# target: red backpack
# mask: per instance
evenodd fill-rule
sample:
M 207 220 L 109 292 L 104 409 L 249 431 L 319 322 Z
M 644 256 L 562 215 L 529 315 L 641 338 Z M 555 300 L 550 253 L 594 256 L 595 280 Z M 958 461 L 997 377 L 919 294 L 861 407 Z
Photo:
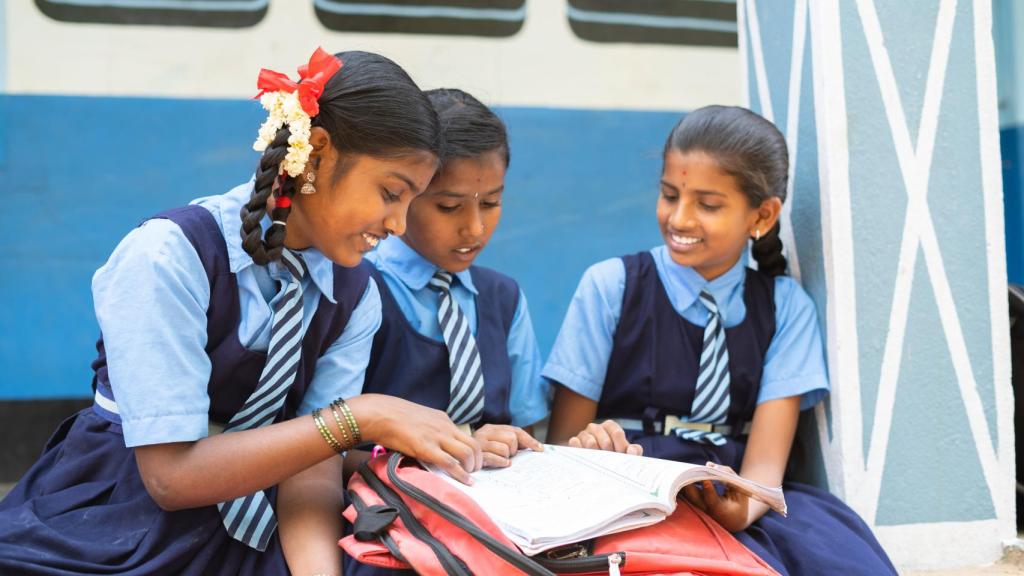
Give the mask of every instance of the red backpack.
M 343 515 L 352 523 L 352 534 L 338 542 L 350 557 L 358 561 L 380 567 L 412 570 L 425 575 L 518 574 L 552 576 L 559 574 L 672 574 L 701 576 L 750 575 L 778 576 L 776 572 L 717 523 L 682 499 L 671 516 L 659 524 L 601 537 L 533 556 L 524 555 L 473 500 L 441 478 L 395 453 L 378 457 L 361 466 L 349 483 L 350 504 Z

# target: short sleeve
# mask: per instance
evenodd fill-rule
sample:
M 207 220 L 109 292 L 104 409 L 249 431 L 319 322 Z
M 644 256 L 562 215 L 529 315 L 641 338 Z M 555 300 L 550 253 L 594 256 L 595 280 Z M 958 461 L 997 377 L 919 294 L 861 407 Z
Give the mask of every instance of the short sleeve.
M 591 266 L 584 274 L 573 297 L 550 355 L 542 373 L 544 377 L 561 384 L 573 391 L 595 401 L 600 399 L 613 344 L 614 335 L 621 313 L 626 278 L 625 267 L 621 259 L 615 258 Z
M 776 330 L 766 355 L 760 390 L 757 400 L 758 404 L 771 400 L 793 396 L 801 396 L 801 410 L 809 408 L 821 400 L 829 391 L 829 386 L 821 334 L 814 303 L 800 285 L 792 278 L 781 276 L 776 278 L 775 293 L 776 319 Z
M 371 276 L 364 292 L 352 313 L 347 324 L 339 337 L 317 361 L 315 374 L 299 408 L 299 414 L 308 414 L 317 408 L 326 406 L 336 398 L 349 398 L 360 394 L 364 383 L 365 373 L 369 360 L 374 337 L 381 324 L 381 302 L 378 286 Z
M 92 285 L 95 312 L 101 329 L 106 354 L 108 374 L 122 422 L 125 442 L 128 447 L 153 444 L 199 440 L 207 435 L 209 402 L 207 388 L 211 367 L 205 348 L 207 337 L 206 314 L 209 304 L 209 281 L 197 253 L 178 225 L 166 219 L 153 219 L 131 232 L 122 240 L 106 263 L 94 274 Z
M 511 386 L 509 402 L 511 413 L 511 423 L 516 426 L 529 426 L 545 418 L 549 413 L 550 409 L 548 400 L 550 387 L 547 381 L 541 377 L 542 361 L 525 295 L 521 290 L 519 300 L 507 340 L 507 347 L 511 369 Z

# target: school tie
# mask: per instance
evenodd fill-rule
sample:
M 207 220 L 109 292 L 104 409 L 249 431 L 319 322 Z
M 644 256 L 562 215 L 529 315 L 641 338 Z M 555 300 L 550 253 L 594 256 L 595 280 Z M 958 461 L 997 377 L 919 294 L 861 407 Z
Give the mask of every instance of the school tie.
M 695 394 L 691 407 L 689 421 L 702 423 L 725 424 L 730 403 L 730 380 L 728 350 L 726 344 L 725 331 L 719 310 L 714 298 L 708 291 L 702 290 L 699 296 L 700 300 L 709 312 L 710 316 L 705 329 Z M 726 444 L 726 439 L 721 433 L 682 428 L 677 428 L 675 432 L 678 437 L 700 443 L 720 446 Z
M 450 396 L 447 413 L 455 424 L 472 423 L 481 419 L 484 406 L 484 382 L 479 352 L 467 319 L 455 301 L 451 293 L 452 274 L 443 270 L 438 270 L 427 285 L 438 293 L 439 304 L 438 317 L 443 337 L 449 352 L 449 363 L 451 375 Z
M 298 370 L 303 336 L 302 314 L 303 310 L 301 281 L 307 270 L 302 257 L 286 249 L 282 253 L 281 263 L 290 273 L 282 282 L 273 311 L 270 342 L 266 361 L 257 387 L 230 421 L 225 429 L 226 433 L 257 428 L 272 423 L 280 411 Z M 264 551 L 277 525 L 276 519 L 268 498 L 262 490 L 218 505 L 224 525 L 232 537 L 253 548 Z

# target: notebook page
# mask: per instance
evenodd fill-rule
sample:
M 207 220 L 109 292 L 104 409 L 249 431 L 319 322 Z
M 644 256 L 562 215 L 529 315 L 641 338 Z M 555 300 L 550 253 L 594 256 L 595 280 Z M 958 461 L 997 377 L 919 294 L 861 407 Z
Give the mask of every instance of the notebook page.
M 512 539 L 525 548 L 531 548 L 543 541 L 545 549 L 593 536 L 595 528 L 614 525 L 614 520 L 629 513 L 649 507 L 654 503 L 650 494 L 637 488 L 638 484 L 608 475 L 606 470 L 576 458 L 568 458 L 563 452 L 568 448 L 547 446 L 544 452 L 523 451 L 516 455 L 508 468 L 482 470 L 473 474 L 474 485 L 467 486 L 449 478 L 442 472 L 434 470 L 475 500 L 480 506 Z

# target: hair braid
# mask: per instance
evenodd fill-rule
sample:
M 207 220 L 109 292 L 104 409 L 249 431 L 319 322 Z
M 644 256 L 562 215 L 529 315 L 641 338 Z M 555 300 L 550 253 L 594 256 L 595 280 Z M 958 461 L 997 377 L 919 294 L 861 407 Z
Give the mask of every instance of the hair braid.
M 242 221 L 241 232 L 243 249 L 251 256 L 256 264 L 263 265 L 279 258 L 284 245 L 285 227 L 274 223 L 264 234 L 260 223 L 266 214 L 267 202 L 273 192 L 275 183 L 278 179 L 279 167 L 286 155 L 290 133 L 286 126 L 277 132 L 275 138 L 262 155 L 256 172 L 254 187 L 249 202 L 243 205 L 240 212 Z M 294 182 L 292 178 L 284 177 L 282 186 L 278 191 L 279 196 L 291 197 L 294 193 Z M 290 208 L 275 208 L 271 215 L 272 220 L 285 222 L 290 212 Z
M 783 254 L 783 245 L 780 237 L 781 221 L 777 221 L 771 229 L 758 240 L 754 241 L 751 251 L 758 264 L 758 270 L 766 275 L 774 277 L 786 274 L 787 262 Z

